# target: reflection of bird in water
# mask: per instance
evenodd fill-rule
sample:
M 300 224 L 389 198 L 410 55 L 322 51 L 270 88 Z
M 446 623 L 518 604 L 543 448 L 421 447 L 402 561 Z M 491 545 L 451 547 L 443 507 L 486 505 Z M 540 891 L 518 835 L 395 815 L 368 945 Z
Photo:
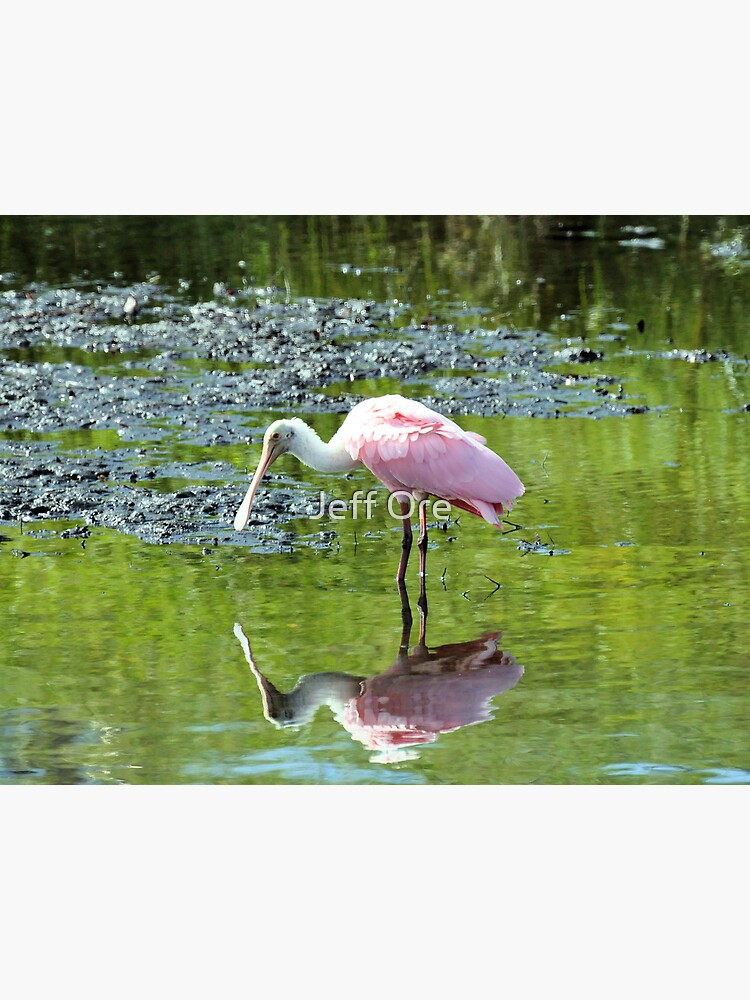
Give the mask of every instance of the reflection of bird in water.
M 285 453 L 293 454 L 308 466 L 323 472 L 347 472 L 363 464 L 393 493 L 398 494 L 404 534 L 402 555 L 396 579 L 403 580 L 412 542 L 410 516 L 412 496 L 419 504 L 419 524 L 420 573 L 424 576 L 427 544 L 426 502 L 432 495 L 482 518 L 500 529 L 500 516 L 511 508 L 524 491 L 523 483 L 503 459 L 485 446 L 485 439 L 476 433 L 463 431 L 457 424 L 420 403 L 395 394 L 363 400 L 352 409 L 337 432 L 328 443 L 323 442 L 314 430 L 298 418 L 274 421 L 265 432 L 262 452 L 258 467 L 234 521 L 234 530 L 242 530 L 248 522 L 256 490 L 266 471 L 275 460 Z
M 326 672 L 302 676 L 292 692 L 284 694 L 265 678 L 255 663 L 249 642 L 241 626 L 235 623 L 234 630 L 260 689 L 265 718 L 280 727 L 309 724 L 322 704 L 330 707 L 336 719 L 352 736 L 370 750 L 377 751 L 372 762 L 387 763 L 418 757 L 415 747 L 434 742 L 440 734 L 492 719 L 490 699 L 515 686 L 524 671 L 514 657 L 498 647 L 501 632 L 489 632 L 472 641 L 444 645 L 431 649 L 426 646 L 426 614 L 421 614 L 418 644 L 409 650 L 412 617 L 405 588 L 401 586 L 403 627 L 401 643 L 396 661 L 380 675 L 370 678 L 358 677 L 338 672 Z M 419 607 L 427 605 L 422 594 Z

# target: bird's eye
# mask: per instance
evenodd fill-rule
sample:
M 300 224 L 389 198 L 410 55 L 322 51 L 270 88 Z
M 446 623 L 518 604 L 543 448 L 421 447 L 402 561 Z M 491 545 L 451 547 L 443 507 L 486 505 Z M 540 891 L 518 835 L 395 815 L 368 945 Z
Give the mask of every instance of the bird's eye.
M 278 440 L 280 436 L 278 432 L 274 432 L 272 436 L 273 441 L 274 440 Z

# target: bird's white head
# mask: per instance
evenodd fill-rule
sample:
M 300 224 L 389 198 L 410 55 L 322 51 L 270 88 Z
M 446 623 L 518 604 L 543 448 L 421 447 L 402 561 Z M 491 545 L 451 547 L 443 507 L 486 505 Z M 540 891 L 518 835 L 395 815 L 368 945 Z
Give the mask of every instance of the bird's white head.
M 256 471 L 246 495 L 234 519 L 234 530 L 242 530 L 248 522 L 255 494 L 260 483 L 267 470 L 278 458 L 287 453 L 294 450 L 301 422 L 298 418 L 275 420 L 267 429 L 264 435 L 261 457 Z
M 295 431 L 301 422 L 297 417 L 290 419 L 279 419 L 270 424 L 264 435 L 263 444 L 264 450 L 269 449 L 273 450 L 276 458 L 291 450 L 295 439 Z

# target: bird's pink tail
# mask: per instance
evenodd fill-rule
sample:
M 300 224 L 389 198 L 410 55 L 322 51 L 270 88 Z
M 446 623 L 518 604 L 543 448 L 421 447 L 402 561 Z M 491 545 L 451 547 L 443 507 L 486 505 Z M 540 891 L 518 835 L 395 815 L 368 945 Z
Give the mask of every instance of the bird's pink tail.
M 462 499 L 450 498 L 444 498 L 452 505 L 458 507 L 482 518 L 502 531 L 500 519 L 504 512 L 503 504 L 499 502 L 493 503 L 478 500 L 476 504 Z M 481 508 L 477 505 L 481 503 Z

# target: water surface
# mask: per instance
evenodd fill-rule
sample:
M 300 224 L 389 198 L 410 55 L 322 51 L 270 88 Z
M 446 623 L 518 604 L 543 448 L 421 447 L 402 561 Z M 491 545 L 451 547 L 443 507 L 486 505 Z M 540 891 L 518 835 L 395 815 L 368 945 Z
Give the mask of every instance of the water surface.
M 0 523 L 0 581 L 6 638 L 0 653 L 0 780 L 9 783 L 610 783 L 744 783 L 750 779 L 747 604 L 750 588 L 746 543 L 750 513 L 746 351 L 750 337 L 749 222 L 737 219 L 371 219 L 1 219 L 0 292 L 31 286 L 126 286 L 158 275 L 166 295 L 211 297 L 216 281 L 269 297 L 369 297 L 410 303 L 412 321 L 446 320 L 468 328 L 542 329 L 567 344 L 588 345 L 603 354 L 590 371 L 613 377 L 647 412 L 608 418 L 468 417 L 462 425 L 483 434 L 520 475 L 528 491 L 510 518 L 519 527 L 502 535 L 467 514 L 430 535 L 426 623 L 420 621 L 415 555 L 406 578 L 413 624 L 405 636 L 402 598 L 393 580 L 400 551 L 400 529 L 387 514 L 382 490 L 373 521 L 297 521 L 279 550 L 262 555 L 231 544 L 153 546 L 95 527 L 88 538 L 64 537 L 62 522 Z M 313 472 L 288 459 L 276 468 L 298 481 L 341 498 L 378 486 L 365 470 L 347 481 Z M 406 723 L 385 749 L 379 743 L 397 704 Z M 316 550 L 294 542 L 336 528 L 336 543 Z M 238 443 L 224 452 L 242 468 L 258 458 Z M 386 378 L 353 390 L 367 395 L 403 388 Z M 488 634 L 497 649 L 493 663 L 473 662 Z M 319 413 L 310 420 L 325 437 L 341 418 Z M 89 448 L 91 439 L 66 432 L 60 448 Z M 462 648 L 430 660 L 422 658 L 421 646 Z M 207 449 L 191 446 L 191 459 L 208 459 Z M 103 358 L 75 356 L 75 363 L 103 364 Z M 332 675 L 319 681 L 299 683 L 303 675 Z M 377 717 L 364 737 L 361 719 Z M 414 678 L 403 677 L 409 651 Z

